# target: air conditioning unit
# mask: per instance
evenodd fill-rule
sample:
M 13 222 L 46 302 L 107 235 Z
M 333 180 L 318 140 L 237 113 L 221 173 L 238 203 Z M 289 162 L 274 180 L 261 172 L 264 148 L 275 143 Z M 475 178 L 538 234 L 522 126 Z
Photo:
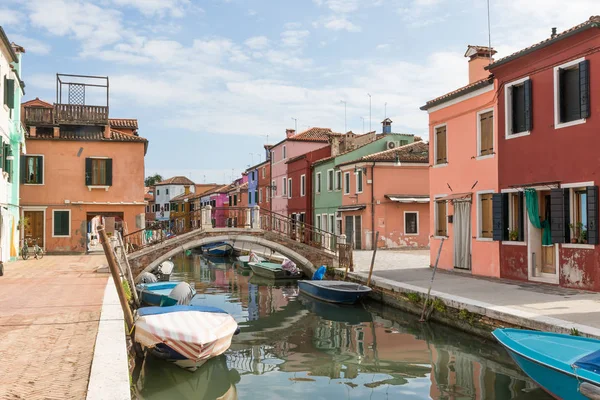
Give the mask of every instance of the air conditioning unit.
M 388 142 L 387 143 L 387 149 L 394 149 L 400 146 L 400 142 L 398 141 L 390 141 Z

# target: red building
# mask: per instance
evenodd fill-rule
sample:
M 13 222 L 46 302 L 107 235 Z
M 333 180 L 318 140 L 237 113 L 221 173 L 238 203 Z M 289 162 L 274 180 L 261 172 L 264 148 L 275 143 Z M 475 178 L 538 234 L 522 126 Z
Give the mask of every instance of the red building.
M 271 191 L 270 187 L 271 183 L 271 166 L 270 161 L 268 158 L 266 161 L 256 166 L 258 174 L 258 185 L 257 189 L 258 195 L 258 201 L 257 203 L 261 209 L 269 211 L 271 210 Z
M 292 158 L 286 162 L 288 174 L 288 184 L 291 188 L 288 194 L 288 213 L 291 218 L 305 223 L 309 225 L 313 225 L 312 217 L 313 213 L 312 180 L 312 165 L 315 161 L 326 158 L 331 156 L 331 146 L 327 146 Z
M 554 29 L 548 39 L 492 63 L 487 68 L 497 78 L 498 96 L 498 116 L 499 192 L 493 196 L 493 238 L 500 242 L 500 277 L 557 284 L 561 286 L 600 291 L 600 248 L 598 244 L 598 184 L 600 180 L 600 93 L 590 88 L 600 88 L 600 17 L 596 16 L 583 23 L 559 34 Z

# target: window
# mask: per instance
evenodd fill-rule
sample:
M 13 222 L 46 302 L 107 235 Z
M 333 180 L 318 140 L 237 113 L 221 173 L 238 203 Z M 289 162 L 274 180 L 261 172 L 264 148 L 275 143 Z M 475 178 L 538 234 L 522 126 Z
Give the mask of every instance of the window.
M 15 85 L 15 81 L 14 79 L 10 79 L 5 76 L 4 79 L 4 103 L 11 111 L 14 107 L 14 99 Z
M 236 206 L 237 206 L 238 201 L 238 197 L 236 193 L 233 197 L 233 203 L 234 201 L 233 205 Z
M 356 174 L 356 181 L 357 193 L 362 193 L 363 189 L 363 170 L 361 169 L 359 169 Z
M 445 200 L 435 200 L 435 217 L 436 215 L 435 224 L 435 236 L 447 236 L 447 205 Z
M 306 176 L 305 175 L 301 175 L 300 180 L 300 196 L 304 197 L 305 195 Z
M 316 178 L 315 191 L 317 193 L 321 193 L 321 172 L 320 172 L 316 174 Z
M 169 190 L 170 189 L 166 188 L 165 193 L 167 195 L 169 195 Z
M 321 229 L 321 215 L 316 215 L 316 219 L 315 226 L 317 229 Z
M 589 60 L 582 59 L 578 59 L 554 68 L 554 99 L 555 127 L 559 128 L 585 122 L 585 119 L 589 117 Z
M 322 216 L 321 223 L 321 229 L 326 232 L 328 231 L 327 214 L 323 214 Z
M 248 191 L 248 203 L 251 204 L 252 202 L 252 192 L 250 191 Z M 241 195 L 240 196 L 241 198 Z
M 289 178 L 288 181 L 288 198 L 292 198 L 292 178 Z
M 340 170 L 337 170 L 335 173 L 336 177 L 335 188 L 337 191 L 341 190 L 342 184 L 342 174 Z
M 505 110 L 506 138 L 517 137 L 529 134 L 532 128 L 532 88 L 531 81 L 528 77 L 507 84 L 505 91 Z
M 261 188 L 259 188 L 258 195 L 258 202 L 261 203 L 262 203 L 262 197 L 263 189 Z
M 417 235 L 418 233 L 418 227 L 419 223 L 418 212 L 409 212 L 405 211 L 404 213 L 405 235 Z
M 270 200 L 270 190 L 267 188 L 265 188 L 265 202 L 269 202 Z
M 150 207 L 148 204 L 146 207 L 146 213 L 149 213 L 150 211 Z
M 71 233 L 70 232 L 70 228 L 71 210 L 53 210 L 53 232 L 52 237 L 70 237 Z
M 282 178 L 283 194 L 283 197 L 286 197 L 287 195 L 287 178 L 283 177 L 285 178 Z
M 327 171 L 327 190 L 329 191 L 333 191 L 334 187 L 334 173 L 333 169 L 331 169 Z
M 228 205 L 231 206 L 233 205 L 233 200 L 231 195 L 229 195 L 228 198 Z
M 160 191 L 158 188 L 156 192 L 157 196 L 160 195 Z
M 329 230 L 331 233 L 335 233 L 334 230 L 335 222 L 335 218 L 334 214 L 329 214 Z
M 349 194 L 350 192 L 350 174 L 349 172 L 345 172 L 344 175 L 344 194 Z
M 478 205 L 479 209 L 478 213 L 479 223 L 479 227 L 478 238 L 493 238 L 493 193 L 484 193 L 478 195 L 479 200 Z
M 274 162 L 274 151 L 272 151 L 270 152 L 270 156 L 271 164 L 275 163 Z
M 266 171 L 266 167 L 263 167 L 262 170 L 262 178 L 265 178 Z
M 447 163 L 447 138 L 446 125 L 439 127 L 435 127 L 435 165 L 441 165 Z
M 251 180 L 254 181 L 255 179 L 255 171 L 252 171 L 251 174 Z
M 170 205 L 169 203 L 165 203 L 164 208 L 165 211 L 170 211 Z
M 400 142 L 400 146 L 403 146 L 408 144 L 409 142 L 408 140 L 404 139 L 399 141 Z
M 523 241 L 525 236 L 524 211 L 524 195 L 522 191 L 517 193 L 508 193 L 508 200 L 509 203 L 508 210 L 509 219 L 508 224 L 508 238 L 512 241 Z
M 286 147 L 287 146 L 283 145 L 282 150 L 282 159 L 286 159 L 287 154 L 286 153 Z
M 271 185 L 272 194 L 271 197 L 275 197 L 276 195 L 276 185 L 274 180 L 272 180 Z
M 478 156 L 492 155 L 494 153 L 493 116 L 493 110 L 489 110 L 487 111 L 483 111 L 477 114 L 478 118 Z
M 24 159 L 24 174 L 23 178 L 25 184 L 43 184 L 43 156 L 36 156 L 29 155 L 21 157 Z
M 112 186 L 112 159 L 108 158 L 86 158 L 86 185 L 91 186 Z

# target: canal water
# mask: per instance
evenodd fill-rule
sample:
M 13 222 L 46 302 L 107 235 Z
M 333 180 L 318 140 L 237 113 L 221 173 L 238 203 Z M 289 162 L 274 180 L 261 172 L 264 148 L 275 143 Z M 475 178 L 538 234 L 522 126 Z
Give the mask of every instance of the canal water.
M 253 276 L 251 272 L 236 269 L 231 263 L 209 261 L 198 255 L 181 255 L 173 260 L 176 266 L 171 279 L 195 282 L 198 294 L 192 303 L 220 307 L 230 313 L 242 328 L 240 334 L 234 337 L 230 349 L 223 355 L 210 361 L 193 373 L 148 355 L 134 377 L 134 385 L 139 399 L 261 399 L 491 399 L 496 400 L 519 399 L 551 399 L 524 375 L 500 346 L 442 325 L 419 323 L 417 317 L 371 302 L 355 307 L 341 307 L 316 301 L 300 295 L 295 282 L 276 282 Z

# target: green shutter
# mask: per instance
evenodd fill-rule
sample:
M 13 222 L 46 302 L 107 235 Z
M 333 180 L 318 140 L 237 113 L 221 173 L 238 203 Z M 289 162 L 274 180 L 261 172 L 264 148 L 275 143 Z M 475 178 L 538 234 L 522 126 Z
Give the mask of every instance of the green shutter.
M 589 118 L 590 114 L 590 109 L 589 98 L 590 94 L 589 75 L 589 60 L 585 60 L 579 63 L 579 72 L 580 94 L 580 118 Z
M 24 155 L 20 157 L 20 180 L 22 184 L 26 183 L 27 175 L 27 167 L 26 169 L 27 156 Z
M 598 192 L 598 186 L 590 186 L 586 188 L 587 202 L 586 208 L 587 214 L 587 239 L 589 244 L 597 245 L 599 243 L 598 220 L 599 209 Z
M 92 185 L 92 159 L 90 158 L 86 158 L 85 161 L 85 185 Z
M 5 103 L 10 109 L 14 109 L 14 101 L 15 83 L 14 79 L 8 79 L 5 81 L 6 85 L 6 92 Z
M 112 182 L 113 168 L 112 159 L 107 159 L 106 162 L 106 185 L 108 186 L 112 186 Z

